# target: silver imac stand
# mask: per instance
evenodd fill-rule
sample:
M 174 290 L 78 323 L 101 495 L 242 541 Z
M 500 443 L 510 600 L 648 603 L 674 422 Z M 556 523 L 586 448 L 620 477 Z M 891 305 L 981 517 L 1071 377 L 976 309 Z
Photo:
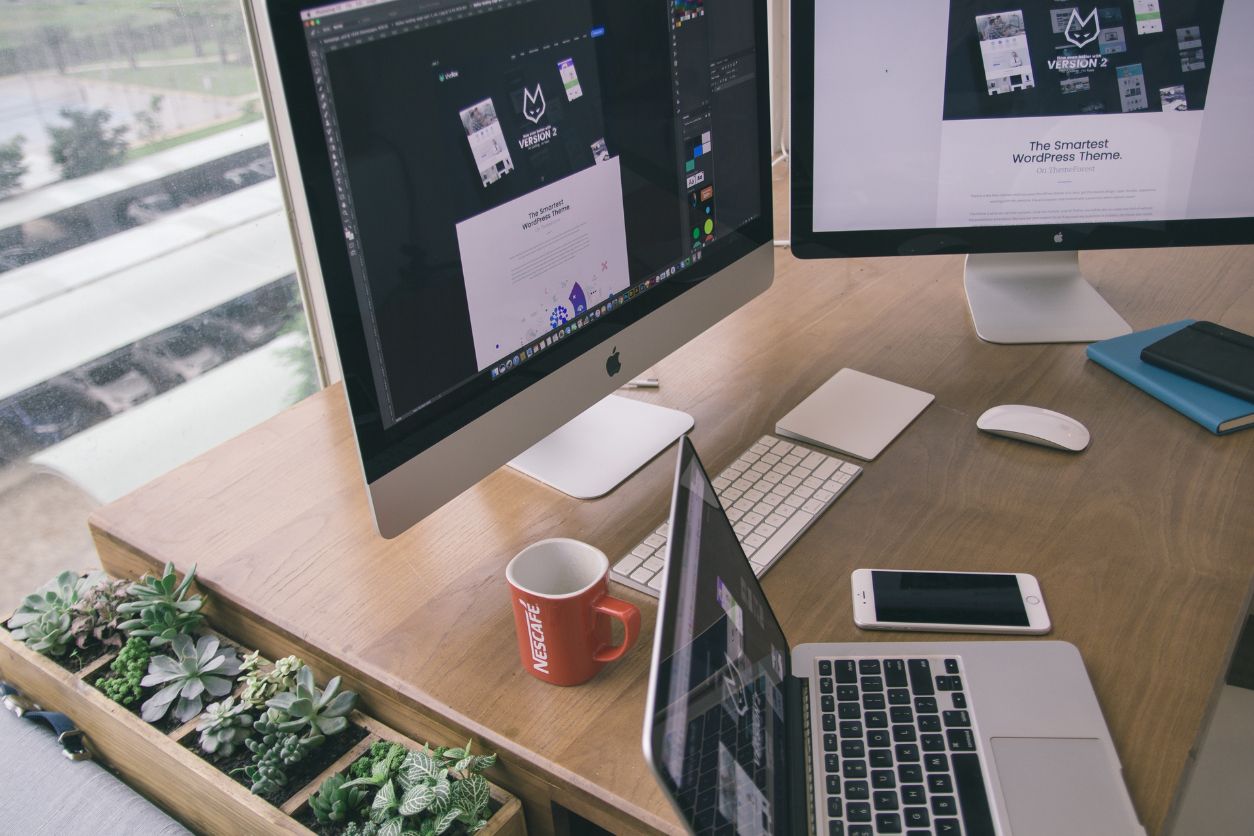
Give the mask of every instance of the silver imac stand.
M 593 499 L 604 495 L 646 464 L 694 426 L 694 419 L 686 413 L 628 398 L 609 395 L 534 445 L 509 463 L 511 467 L 577 499 Z
M 1131 328 L 1123 319 L 1080 274 L 1077 251 L 1033 253 L 973 254 L 967 256 L 964 279 L 967 299 L 977 335 L 985 341 L 1003 344 L 1073 342 L 1091 342 L 1131 333 Z

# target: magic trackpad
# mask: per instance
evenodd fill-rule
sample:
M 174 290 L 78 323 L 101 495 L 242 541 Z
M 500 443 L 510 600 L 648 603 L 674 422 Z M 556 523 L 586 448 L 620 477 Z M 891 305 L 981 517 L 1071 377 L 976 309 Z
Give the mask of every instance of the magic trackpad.
M 992 738 L 993 755 L 1013 833 L 1017 836 L 1113 836 L 1143 832 L 1132 817 L 1122 780 L 1098 739 L 1072 738 Z

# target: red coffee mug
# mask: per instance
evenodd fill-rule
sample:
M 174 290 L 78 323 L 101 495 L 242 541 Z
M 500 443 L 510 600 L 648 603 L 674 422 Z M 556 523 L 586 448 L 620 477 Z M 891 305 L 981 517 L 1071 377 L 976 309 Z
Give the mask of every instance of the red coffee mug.
M 558 538 L 539 541 L 513 557 L 505 571 L 510 588 L 521 660 L 525 668 L 539 679 L 559 685 L 576 685 L 588 681 L 607 663 L 621 658 L 631 647 L 639 635 L 640 613 L 634 605 L 607 595 L 608 560 L 602 552 L 585 543 L 571 539 Z M 623 643 L 613 646 L 610 618 L 617 618 L 624 626 Z

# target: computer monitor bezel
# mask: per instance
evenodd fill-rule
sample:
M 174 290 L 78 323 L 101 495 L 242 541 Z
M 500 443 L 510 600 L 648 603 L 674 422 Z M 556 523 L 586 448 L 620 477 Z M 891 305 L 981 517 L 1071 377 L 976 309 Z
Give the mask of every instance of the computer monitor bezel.
M 790 181 L 791 250 L 798 258 L 828 258 L 1035 252 L 1245 244 L 1254 242 L 1254 217 L 1123 222 L 821 231 L 814 230 L 814 188 L 815 0 L 790 0 Z
M 439 416 L 421 413 L 386 429 L 377 408 L 361 313 L 352 278 L 300 11 L 325 5 L 328 0 L 249 0 L 249 23 L 263 83 L 285 197 L 293 218 L 302 269 L 309 283 L 319 286 L 325 293 L 353 428 L 376 527 L 385 538 L 398 534 L 608 394 L 768 288 L 773 280 L 773 237 L 767 11 L 765 0 L 754 0 L 758 121 L 760 215 L 703 252 L 701 259 L 496 380 L 483 371 L 460 394 L 439 404 Z M 658 26 L 669 26 L 669 4 L 657 2 Z M 616 350 L 621 372 L 609 375 L 605 360 Z

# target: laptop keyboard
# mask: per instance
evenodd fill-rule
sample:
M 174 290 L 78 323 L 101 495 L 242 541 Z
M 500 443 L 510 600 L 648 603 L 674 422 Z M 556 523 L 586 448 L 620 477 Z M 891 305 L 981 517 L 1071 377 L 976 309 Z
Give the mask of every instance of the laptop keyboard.
M 761 577 L 785 551 L 839 496 L 863 469 L 837 457 L 768 435 L 759 439 L 712 482 L 757 578 Z M 648 537 L 612 566 L 611 579 L 655 597 L 659 595 L 667 550 L 668 522 L 664 520 Z
M 827 817 L 819 832 L 831 836 L 878 836 L 882 834 L 992 836 L 995 832 L 984 784 L 982 758 L 959 658 L 942 656 L 899 658 L 819 659 L 816 664 L 819 711 L 814 716 L 819 726 L 823 773 L 816 791 L 821 793 L 820 807 Z

